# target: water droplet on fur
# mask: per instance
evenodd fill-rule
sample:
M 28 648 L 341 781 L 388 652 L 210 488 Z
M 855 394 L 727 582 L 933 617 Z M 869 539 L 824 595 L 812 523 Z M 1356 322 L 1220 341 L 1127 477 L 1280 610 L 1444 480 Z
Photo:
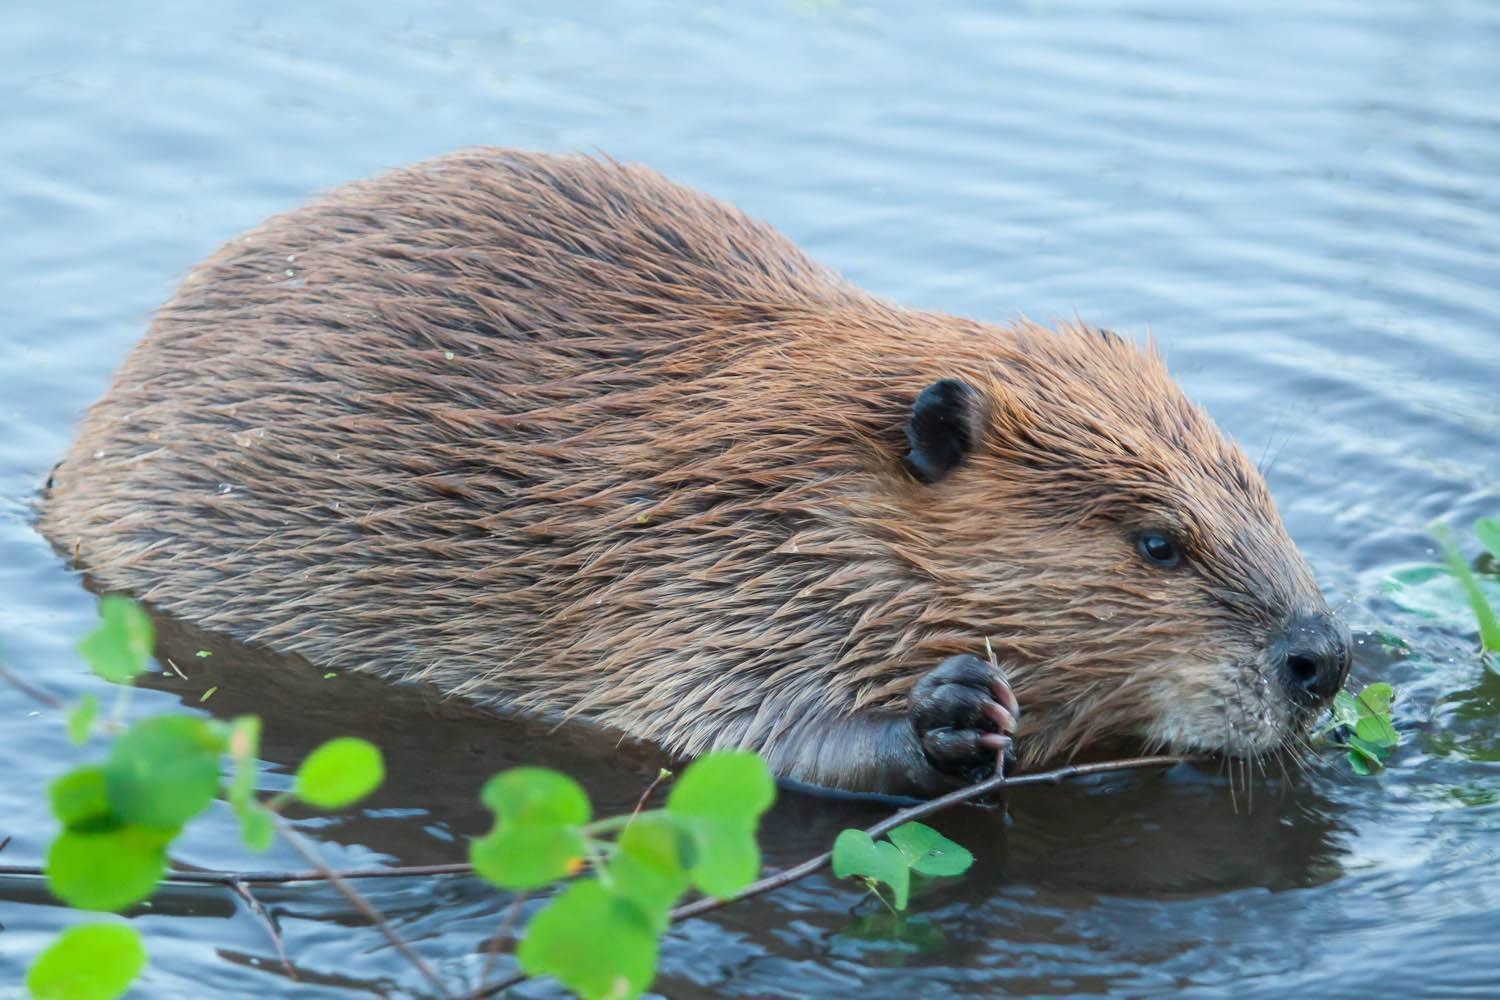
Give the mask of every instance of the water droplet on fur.
M 220 483 L 217 488 L 217 493 L 220 495 L 227 495 L 231 493 L 233 489 L 232 484 Z
M 453 360 L 455 356 L 454 352 L 450 350 L 444 350 L 444 356 L 446 360 Z
M 104 450 L 100 449 L 93 452 L 93 459 L 102 459 L 106 454 Z

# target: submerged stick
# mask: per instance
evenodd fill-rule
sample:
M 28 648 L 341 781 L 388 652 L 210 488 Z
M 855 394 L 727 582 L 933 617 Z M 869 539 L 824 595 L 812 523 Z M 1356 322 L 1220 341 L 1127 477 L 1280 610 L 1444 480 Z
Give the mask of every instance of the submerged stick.
M 229 888 L 244 900 L 254 915 L 258 917 L 266 928 L 284 970 L 293 981 L 299 980 L 296 970 L 289 960 L 278 928 L 267 910 L 244 882 L 232 879 L 228 884 Z

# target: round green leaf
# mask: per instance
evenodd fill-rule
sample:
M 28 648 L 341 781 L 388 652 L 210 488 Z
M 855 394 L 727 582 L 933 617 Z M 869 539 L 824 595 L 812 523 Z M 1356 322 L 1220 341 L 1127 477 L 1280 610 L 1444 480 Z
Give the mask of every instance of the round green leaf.
M 250 849 L 257 852 L 263 852 L 269 848 L 274 838 L 275 828 L 273 817 L 269 811 L 256 803 L 249 801 L 232 805 L 239 822 L 242 842 Z
M 1373 764 L 1359 751 L 1351 749 L 1347 751 L 1346 757 L 1354 773 L 1361 776 L 1371 776 L 1379 766 L 1378 762 Z
M 1360 719 L 1354 730 L 1355 735 L 1361 740 L 1374 746 L 1383 748 L 1394 747 L 1399 741 L 1399 736 L 1389 720 L 1382 716 L 1369 715 Z
M 584 839 L 577 827 L 545 826 L 521 826 L 502 822 L 492 832 L 470 843 L 470 860 L 478 874 L 500 888 L 510 890 L 532 889 L 554 881 L 570 873 L 585 849 Z
M 219 789 L 219 758 L 225 747 L 220 728 L 205 720 L 183 715 L 162 715 L 141 720 L 114 741 L 105 769 L 108 797 L 115 814 L 124 821 L 174 831 L 209 805 Z
M 668 912 L 688 885 L 687 869 L 694 853 L 691 840 L 671 819 L 663 815 L 647 815 L 636 818 L 618 837 L 619 852 L 607 868 L 614 893 L 635 903 L 650 918 L 657 933 L 666 930 Z
M 1332 716 L 1338 724 L 1353 727 L 1362 715 L 1356 697 L 1347 690 L 1341 690 L 1335 694 L 1331 708 Z
M 854 876 L 875 880 L 891 887 L 895 909 L 905 910 L 909 890 L 910 870 L 907 860 L 899 848 L 887 841 L 876 843 L 863 830 L 845 829 L 836 839 L 832 855 L 832 864 L 835 875 L 840 878 Z
M 1355 699 L 1361 715 L 1370 715 L 1389 716 L 1394 696 L 1393 689 L 1390 684 L 1383 682 L 1378 682 L 1367 685 L 1363 688 Z
M 26 987 L 34 1000 L 112 1000 L 124 994 L 146 963 L 146 955 L 138 934 L 132 927 L 122 924 L 90 924 L 71 927 L 62 933 L 33 962 L 26 976 Z
M 332 739 L 318 747 L 305 759 L 296 776 L 294 792 L 301 801 L 322 809 L 338 809 L 352 804 L 372 792 L 384 778 L 383 759 L 377 747 L 365 740 L 349 737 Z
M 74 745 L 81 745 L 86 742 L 94 720 L 97 715 L 99 704 L 97 697 L 90 693 L 83 696 L 75 707 L 67 713 L 66 728 L 69 739 Z
M 75 908 L 109 911 L 119 910 L 150 895 L 165 871 L 167 861 L 165 849 L 171 835 L 159 830 L 131 825 L 100 832 L 63 832 L 52 844 L 47 855 L 45 867 L 49 888 L 57 897 Z
M 107 825 L 114 825 L 107 796 L 104 770 L 95 765 L 75 769 L 59 777 L 49 786 L 49 797 L 53 813 L 66 829 L 72 830 Z
M 754 881 L 759 871 L 760 855 L 753 831 L 738 824 L 707 819 L 691 818 L 677 821 L 692 838 L 692 861 L 690 876 L 693 884 L 705 894 L 721 898 L 730 898 Z
M 1387 752 L 1386 748 L 1373 744 L 1355 735 L 1350 735 L 1348 743 L 1351 752 L 1363 758 L 1370 772 L 1383 769 L 1385 757 Z
M 674 785 L 668 799 L 667 808 L 673 815 L 711 818 L 751 829 L 776 798 L 774 781 L 766 764 L 757 754 L 743 751 L 721 751 L 706 755 L 690 765 Z
M 632 901 L 610 894 L 598 881 L 590 879 L 572 884 L 532 919 L 516 952 L 521 968 L 530 976 L 551 976 L 585 1000 L 624 1000 L 638 996 L 649 986 L 654 975 L 658 946 L 652 923 Z
M 901 852 L 911 869 L 927 876 L 956 876 L 967 870 L 973 863 L 973 855 L 966 849 L 930 827 L 918 822 L 908 822 L 890 831 L 887 837 Z
M 100 624 L 78 641 L 77 650 L 97 675 L 113 683 L 127 683 L 147 668 L 153 648 L 153 627 L 149 618 L 135 602 L 121 596 L 106 596 L 99 603 Z
M 591 812 L 589 801 L 585 792 L 574 780 L 556 771 L 534 767 L 522 767 L 505 771 L 492 777 L 481 790 L 481 800 L 496 813 L 500 823 L 521 826 L 577 826 L 588 822 Z

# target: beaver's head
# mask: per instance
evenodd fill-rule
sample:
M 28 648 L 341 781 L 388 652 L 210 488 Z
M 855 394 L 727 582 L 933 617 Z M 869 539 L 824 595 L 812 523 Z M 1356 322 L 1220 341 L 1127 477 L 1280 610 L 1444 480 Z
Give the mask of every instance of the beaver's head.
M 1280 520 L 1259 471 L 1177 387 L 1157 355 L 1111 333 L 1078 327 L 1054 331 L 1025 324 L 1006 337 L 999 358 L 990 348 L 919 393 L 907 429 L 914 515 L 930 529 L 923 533 L 942 596 L 928 612 L 947 643 L 964 634 L 987 636 L 1010 671 L 1023 707 L 1023 756 L 1032 763 L 1120 740 L 1179 751 L 1223 751 L 1252 758 L 1292 744 L 1342 685 L 1350 665 L 1350 634 L 1331 612 Z

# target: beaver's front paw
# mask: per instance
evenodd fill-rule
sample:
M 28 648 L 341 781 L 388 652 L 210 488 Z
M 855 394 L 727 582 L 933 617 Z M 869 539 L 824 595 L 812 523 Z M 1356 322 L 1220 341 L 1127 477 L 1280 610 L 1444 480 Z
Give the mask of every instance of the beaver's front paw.
M 910 694 L 908 717 L 929 763 L 938 770 L 972 783 L 994 774 L 999 755 L 1007 748 L 1021 710 L 1003 673 L 975 655 L 953 655 L 918 681 Z

